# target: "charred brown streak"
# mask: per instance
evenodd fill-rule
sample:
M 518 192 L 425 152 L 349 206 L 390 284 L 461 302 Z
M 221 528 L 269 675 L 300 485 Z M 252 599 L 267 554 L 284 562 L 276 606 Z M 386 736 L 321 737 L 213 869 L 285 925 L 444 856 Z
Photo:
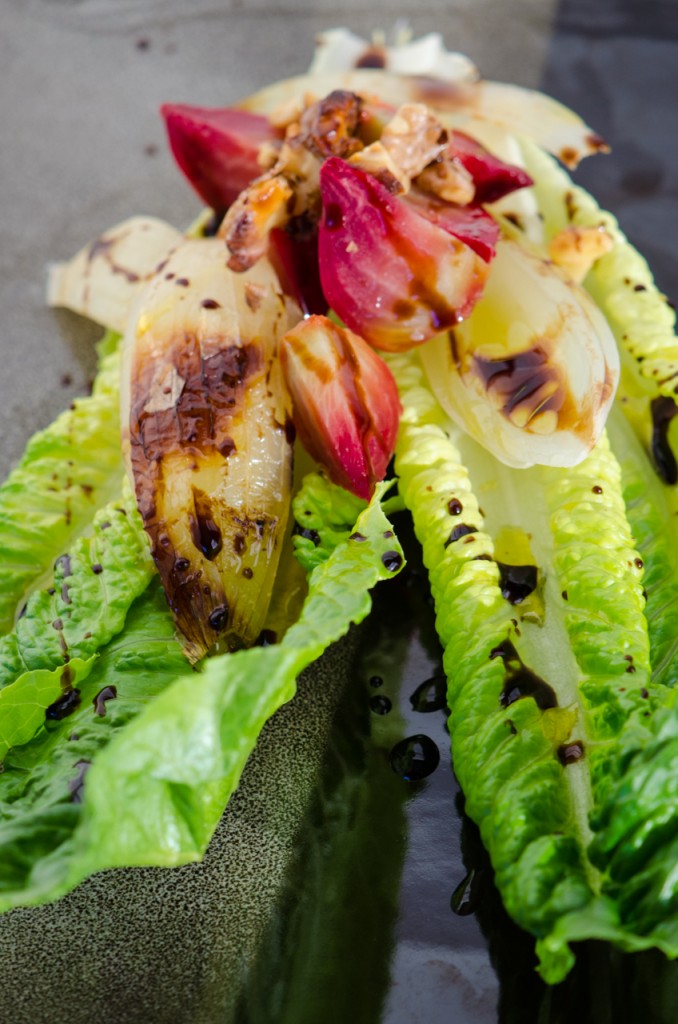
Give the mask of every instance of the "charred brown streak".
M 505 359 L 486 359 L 477 355 L 473 355 L 473 365 L 486 390 L 499 400 L 501 413 L 508 418 L 520 406 L 525 402 L 529 412 L 531 399 L 546 385 L 556 385 L 553 393 L 544 402 L 540 401 L 530 413 L 551 411 L 557 414 L 559 428 L 569 430 L 575 433 L 583 429 L 586 418 L 582 417 L 563 379 L 560 370 L 550 362 L 549 339 L 544 337 L 543 343 Z
M 488 391 L 492 391 L 502 402 L 501 410 L 505 416 L 510 416 L 517 406 L 528 400 L 531 396 L 545 385 L 553 382 L 557 383 L 557 389 L 552 397 L 540 408 L 559 412 L 565 401 L 564 389 L 559 373 L 549 362 L 549 354 L 545 347 L 538 345 L 533 348 L 505 359 L 487 359 L 475 354 L 473 360 L 476 371 Z
M 512 642 L 508 638 L 491 650 L 489 657 L 493 659 L 499 657 L 504 661 L 505 675 L 504 687 L 499 699 L 502 707 L 508 707 L 520 699 L 531 697 L 541 710 L 547 710 L 558 706 L 557 696 L 553 688 L 544 680 L 525 665 L 522 661 Z
M 374 445 L 379 449 L 384 450 L 383 438 L 377 428 L 371 412 L 371 405 L 363 388 L 360 367 L 355 353 L 350 345 L 346 344 L 341 332 L 337 332 L 337 340 L 341 353 L 341 362 L 340 373 L 342 380 L 342 389 L 351 404 L 352 417 L 359 431 L 362 445 L 365 451 L 369 450 L 370 445 Z
M 176 402 L 164 409 L 148 412 L 145 408 L 153 396 L 155 367 L 152 360 L 140 358 L 134 368 L 137 381 L 130 420 L 130 430 L 133 460 L 141 454 L 147 463 L 159 462 L 166 453 L 192 447 L 205 451 L 219 446 L 228 436 L 227 424 L 242 402 L 245 390 L 254 375 L 262 369 L 262 352 L 257 344 L 231 344 L 203 359 L 198 338 L 193 334 L 186 334 L 177 339 L 168 350 L 168 364 L 172 364 L 183 384 Z M 142 447 L 142 454 L 134 450 Z
M 431 329 L 436 333 L 451 327 L 459 321 L 457 311 L 451 307 L 449 301 L 437 288 L 439 268 L 435 259 L 427 258 L 416 245 L 411 243 L 402 235 L 394 234 L 391 240 L 395 250 L 403 253 L 412 265 L 417 267 L 418 275 L 409 282 L 409 299 L 397 299 L 394 311 L 399 322 L 407 323 L 421 308 L 428 311 Z M 450 245 L 456 241 L 450 236 Z
M 140 280 L 139 275 L 132 271 L 116 263 L 113 259 L 111 253 L 112 248 L 120 242 L 125 235 L 122 234 L 112 238 L 100 238 L 94 241 L 89 248 L 88 257 L 89 263 L 93 262 L 97 258 L 102 258 L 107 262 L 113 273 L 121 274 L 131 283 L 135 283 Z
M 236 447 L 231 435 L 233 419 L 241 410 L 246 389 L 261 370 L 263 361 L 260 346 L 254 343 L 243 345 L 225 343 L 223 348 L 203 358 L 199 338 L 192 333 L 175 338 L 168 351 L 168 366 L 172 366 L 181 382 L 180 394 L 167 408 L 149 412 L 146 407 L 157 391 L 156 371 L 150 360 L 139 358 L 134 368 L 135 386 L 130 421 L 130 454 L 138 507 L 151 542 L 152 554 L 161 577 L 170 606 L 188 640 L 198 647 L 209 646 L 215 638 L 204 635 L 203 624 L 215 608 L 224 605 L 224 594 L 214 592 L 205 581 L 202 570 L 177 554 L 163 518 L 165 456 L 184 451 L 199 460 L 201 454 L 226 461 Z M 194 511 L 190 518 L 191 536 L 197 552 L 210 561 L 217 556 L 223 544 L 208 497 L 201 490 L 193 488 Z
M 666 484 L 673 485 L 678 482 L 678 466 L 675 455 L 670 445 L 668 435 L 670 424 L 678 412 L 678 407 L 672 398 L 665 396 L 661 396 L 652 400 L 651 407 L 652 425 L 651 452 L 658 475 Z

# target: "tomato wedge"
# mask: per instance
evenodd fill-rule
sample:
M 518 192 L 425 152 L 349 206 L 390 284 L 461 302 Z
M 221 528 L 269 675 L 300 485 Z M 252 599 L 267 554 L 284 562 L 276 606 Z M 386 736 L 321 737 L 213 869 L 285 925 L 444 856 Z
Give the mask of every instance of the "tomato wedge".
M 179 104 L 164 104 L 161 108 L 174 158 L 191 185 L 204 202 L 218 212 L 225 211 L 245 187 L 262 172 L 257 159 L 260 144 L 278 137 L 266 117 L 231 108 L 208 108 Z
M 331 157 L 321 166 L 320 181 L 323 209 L 319 232 L 319 263 L 323 292 L 334 311 L 352 329 L 376 348 L 393 351 L 406 349 L 423 342 L 466 317 L 481 294 L 489 267 L 474 248 L 461 238 L 464 207 L 454 213 L 455 231 L 450 231 L 452 215 L 447 219 L 435 203 L 424 198 L 406 201 L 395 196 L 368 173 L 340 159 Z M 472 212 L 466 234 L 477 230 L 478 214 Z
M 293 404 L 293 421 L 300 439 L 306 449 L 326 470 L 331 479 L 361 498 L 369 499 L 377 482 L 383 478 L 394 450 L 401 408 L 396 383 L 388 367 L 363 339 L 322 316 L 310 316 L 286 333 L 280 347 L 281 363 Z
M 521 168 L 503 161 L 496 157 L 478 142 L 464 133 L 455 130 L 452 134 L 447 155 L 456 158 L 472 177 L 475 187 L 474 201 L 481 204 L 493 202 L 516 190 L 533 184 L 531 177 Z

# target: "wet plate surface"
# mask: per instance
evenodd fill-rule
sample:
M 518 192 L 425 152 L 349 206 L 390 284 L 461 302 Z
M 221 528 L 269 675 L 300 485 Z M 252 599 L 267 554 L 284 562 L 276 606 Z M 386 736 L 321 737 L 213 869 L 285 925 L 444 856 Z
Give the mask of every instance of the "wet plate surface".
M 374 614 L 365 626 L 306 675 L 299 698 L 270 723 L 203 864 L 171 871 L 110 872 L 90 881 L 56 906 L 15 912 L 0 920 L 1 1024 L 85 1024 L 114 1021 L 120 1024 L 302 1024 L 314 1022 L 369 1024 L 594 1021 L 671 1022 L 678 1004 L 678 970 L 653 954 L 625 958 L 600 943 L 581 948 L 577 968 L 563 986 L 548 991 L 535 976 L 532 942 L 506 920 L 473 826 L 466 821 L 450 765 L 439 687 L 440 659 L 426 586 L 413 551 L 408 571 L 378 595 Z M 0 99 L 6 144 L 0 154 L 3 184 L 2 311 L 0 398 L 3 470 L 17 458 L 28 436 L 84 391 L 93 370 L 92 331 L 73 317 L 48 311 L 42 305 L 45 262 L 67 257 L 96 233 L 136 211 L 160 216 L 180 225 L 190 222 L 197 209 L 166 154 L 157 108 L 165 100 L 212 104 L 231 101 L 276 78 L 301 71 L 310 61 L 312 33 L 336 20 L 329 3 L 270 8 L 255 1 L 236 4 L 84 0 L 29 0 L 20 7 L 3 0 L 2 68 L 11 81 Z M 593 160 L 577 174 L 647 256 L 669 298 L 675 285 L 678 122 L 675 104 L 678 28 L 672 3 L 555 4 L 524 1 L 432 3 L 411 19 L 416 33 L 438 28 L 449 43 L 471 54 L 487 77 L 541 86 L 577 109 L 614 146 L 615 158 Z M 385 0 L 369 11 L 349 10 L 344 21 L 364 34 L 406 12 Z

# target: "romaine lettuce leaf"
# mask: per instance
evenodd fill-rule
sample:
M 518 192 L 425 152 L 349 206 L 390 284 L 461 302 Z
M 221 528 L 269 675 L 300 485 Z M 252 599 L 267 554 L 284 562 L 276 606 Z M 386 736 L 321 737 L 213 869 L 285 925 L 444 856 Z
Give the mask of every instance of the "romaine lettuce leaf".
M 63 708 L 68 706 L 73 694 L 75 702 L 79 703 L 79 686 L 89 673 L 97 657 L 93 656 L 86 660 L 74 659 L 65 667 L 27 671 L 12 684 L 0 691 L 0 763 L 10 749 L 30 742 L 48 718 L 54 719 L 59 716 Z M 68 703 L 64 704 L 64 698 L 68 698 Z
M 160 587 L 155 581 L 130 609 L 124 631 L 87 663 L 74 681 L 80 698 L 63 717 L 48 719 L 42 709 L 40 725 L 30 742 L 14 746 L 4 755 L 4 770 L 0 775 L 0 909 L 5 910 L 15 905 L 40 903 L 53 898 L 70 888 L 77 840 L 83 816 L 83 788 L 89 768 L 109 742 L 187 667 Z M 2 691 L 2 697 L 15 689 L 16 683 Z M 4 731 L 6 718 L 0 709 Z
M 91 656 L 123 628 L 129 606 L 146 588 L 155 572 L 146 536 L 129 488 L 125 485 L 123 498 L 103 509 L 95 515 L 91 534 L 77 538 L 66 553 L 62 553 L 55 563 L 52 585 L 32 593 L 14 631 L 0 638 L 0 690 L 22 673 L 39 669 L 53 670 L 69 664 L 72 659 Z
M 19 464 L 0 488 L 0 634 L 9 631 L 30 587 L 49 572 L 55 559 L 88 524 L 97 508 L 119 494 L 123 475 L 118 411 L 119 375 L 118 335 L 109 334 L 101 341 L 99 370 L 91 396 L 74 400 L 70 409 L 60 415 L 55 422 L 32 438 Z
M 370 610 L 369 588 L 399 571 L 403 561 L 401 549 L 380 506 L 384 484 L 354 524 L 363 540 L 345 540 L 313 571 L 301 616 L 279 644 L 208 659 L 200 672 L 187 672 L 162 595 L 155 584 L 139 597 L 128 614 L 125 629 L 102 650 L 81 685 L 81 702 L 63 722 L 45 724 L 30 743 L 8 750 L 0 780 L 0 909 L 54 899 L 95 870 L 116 865 L 172 865 L 200 859 L 265 721 L 294 694 L 296 675 Z M 106 699 L 100 687 L 116 691 Z
M 317 565 L 324 561 L 337 544 L 347 539 L 359 514 L 366 506 L 366 502 L 330 481 L 324 474 L 315 472 L 305 475 L 300 489 L 293 499 L 294 529 L 294 545 L 296 557 L 307 572 L 311 572 Z
M 626 919 L 616 895 L 606 884 L 605 865 L 589 856 L 591 810 L 604 805 L 624 770 L 623 749 L 648 737 L 646 716 L 664 691 L 650 682 L 648 633 L 643 613 L 642 568 L 625 514 L 619 465 L 604 438 L 589 458 L 573 470 L 512 470 L 499 464 L 448 424 L 423 391 L 424 378 L 413 356 L 389 359 L 401 389 L 404 417 L 396 451 L 396 468 L 404 501 L 411 509 L 436 603 L 438 631 L 445 649 L 453 760 L 470 816 L 477 822 L 494 867 L 497 884 L 510 916 L 537 937 L 541 973 L 550 983 L 562 979 L 574 962 L 569 943 L 589 937 L 613 940 L 625 950 L 641 949 L 654 943 Z M 502 597 L 494 539 L 502 528 L 520 526 L 530 537 L 544 587 L 545 617 L 537 622 Z

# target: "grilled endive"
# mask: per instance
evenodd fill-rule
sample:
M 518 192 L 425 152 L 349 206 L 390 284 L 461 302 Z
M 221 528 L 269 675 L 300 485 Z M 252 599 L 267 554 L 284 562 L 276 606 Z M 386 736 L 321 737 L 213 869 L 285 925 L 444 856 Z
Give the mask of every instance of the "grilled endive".
M 125 337 L 122 414 L 123 438 L 141 516 L 175 621 L 185 637 L 185 653 L 194 662 L 212 648 L 234 649 L 254 643 L 263 625 L 288 514 L 292 463 L 292 436 L 286 421 L 284 387 L 278 373 L 277 340 L 298 318 L 292 305 L 284 298 L 272 267 L 263 259 L 249 273 L 236 275 L 227 268 L 221 240 L 185 239 L 167 258 L 138 298 Z

